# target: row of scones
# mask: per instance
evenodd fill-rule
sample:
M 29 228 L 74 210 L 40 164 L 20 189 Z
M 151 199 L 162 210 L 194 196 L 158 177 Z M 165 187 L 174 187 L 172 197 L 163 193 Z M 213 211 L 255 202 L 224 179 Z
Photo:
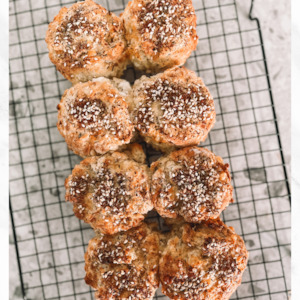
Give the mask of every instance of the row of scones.
M 175 66 L 183 65 L 192 52 L 196 49 L 198 38 L 196 31 L 196 16 L 191 0 L 136 0 L 129 2 L 123 13 L 119 17 L 91 0 L 73 4 L 69 9 L 63 8 L 50 24 L 46 36 L 50 59 L 64 77 L 74 83 L 82 82 L 101 77 L 121 77 L 128 64 L 132 64 L 137 69 L 150 73 L 156 73 Z
M 201 78 L 197 77 L 195 73 L 183 67 L 174 67 L 151 77 L 144 76 L 136 80 L 132 88 L 127 81 L 116 78 L 111 80 L 101 77 L 88 82 L 76 84 L 65 92 L 58 107 L 58 128 L 61 134 L 65 139 L 70 149 L 80 156 L 84 157 L 103 154 L 109 151 L 118 150 L 138 138 L 136 133 L 155 148 L 163 152 L 168 152 L 177 148 L 197 145 L 205 140 L 215 121 L 216 116 L 213 98 Z
M 95 237 L 90 240 L 85 256 L 86 283 L 95 289 L 95 300 L 115 299 L 152 300 L 160 284 L 163 294 L 171 299 L 218 300 L 228 300 L 241 282 L 248 258 L 244 242 L 231 227 L 226 226 L 219 217 L 222 212 L 233 200 L 233 190 L 228 164 L 209 150 L 198 147 L 207 137 L 215 122 L 216 116 L 214 101 L 203 81 L 193 72 L 182 66 L 197 46 L 196 15 L 191 0 L 134 0 L 129 2 L 119 17 L 91 0 L 74 3 L 70 8 L 63 8 L 49 25 L 46 37 L 50 59 L 61 74 L 74 85 L 65 91 L 59 104 L 57 128 L 71 150 L 83 158 L 65 181 L 66 200 L 73 204 L 74 214 L 94 229 Z M 132 86 L 125 80 L 119 78 L 130 63 L 136 69 L 150 75 L 139 78 Z M 164 155 L 148 166 L 142 146 L 137 143 L 142 140 Z M 157 224 L 148 222 L 145 218 L 154 208 L 171 230 L 164 233 L 158 230 Z

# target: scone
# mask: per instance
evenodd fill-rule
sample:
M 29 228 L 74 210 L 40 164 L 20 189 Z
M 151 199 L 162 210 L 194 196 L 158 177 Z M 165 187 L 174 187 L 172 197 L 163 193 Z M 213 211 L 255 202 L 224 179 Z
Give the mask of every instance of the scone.
M 50 24 L 46 36 L 46 42 L 48 47 L 50 60 L 55 64 L 58 71 L 67 79 L 73 83 L 84 82 L 96 77 L 120 77 L 127 65 L 128 59 L 126 49 L 127 45 L 125 39 L 123 22 L 115 15 L 91 0 L 75 3 L 69 8 L 63 7 L 59 13 Z
M 232 294 L 241 283 L 243 273 L 247 265 L 248 255 L 244 242 L 241 237 L 237 235 L 232 227 L 227 227 L 220 219 L 204 221 L 199 224 L 185 224 L 174 227 L 170 234 L 159 261 L 159 275 L 162 286 L 162 292 L 171 299 L 184 300 L 228 300 Z
M 198 39 L 196 31 L 196 16 L 191 0 L 134 0 L 129 2 L 124 12 L 121 16 L 124 21 L 130 59 L 135 68 L 151 73 L 156 73 L 168 68 L 175 66 L 183 65 L 192 52 L 196 49 Z
M 214 125 L 216 116 L 213 98 L 201 79 L 194 72 L 182 67 L 176 67 L 167 70 L 163 73 L 158 74 L 149 78 L 144 76 L 135 82 L 132 90 L 134 105 L 134 121 L 136 128 L 145 141 L 157 149 L 166 152 L 176 148 L 197 145 L 205 140 L 209 132 Z
M 64 138 L 69 148 L 75 153 L 83 157 L 103 154 L 109 151 L 113 151 L 130 142 L 133 136 L 133 126 L 128 108 L 129 94 L 131 89 L 130 85 L 127 81 L 115 78 L 111 80 L 102 77 L 97 79 L 93 82 L 79 83 L 65 91 L 60 103 L 57 107 L 58 111 L 58 121 L 57 126 L 59 131 Z
M 95 296 L 97 300 L 117 299 L 146 300 L 152 299 L 159 284 L 158 277 L 158 267 L 160 234 L 150 226 L 143 224 L 140 226 L 132 229 L 128 231 L 109 236 L 105 235 L 98 236 L 90 240 L 87 251 L 85 255 L 85 268 L 86 274 L 85 279 L 86 283 L 97 290 Z
M 113 234 L 120 231 L 124 231 L 137 226 L 144 220 L 144 215 L 153 208 L 150 198 L 150 179 L 148 167 L 144 164 L 134 160 L 134 156 L 130 157 L 127 153 L 115 152 L 98 157 L 90 157 L 85 159 L 73 169 L 72 174 L 65 180 L 66 196 L 66 201 L 73 202 L 73 210 L 76 216 L 100 231 L 105 234 Z M 141 149 L 135 151 L 142 151 L 141 146 L 137 144 L 135 145 Z
M 232 200 L 233 189 L 231 182 L 231 177 L 228 169 L 229 165 L 223 163 L 223 160 L 205 148 L 193 147 L 189 147 L 172 152 L 167 156 L 162 157 L 151 165 L 152 178 L 151 185 L 151 196 L 154 207 L 162 217 L 171 218 L 183 218 L 186 222 L 197 223 L 210 218 L 217 218 Z

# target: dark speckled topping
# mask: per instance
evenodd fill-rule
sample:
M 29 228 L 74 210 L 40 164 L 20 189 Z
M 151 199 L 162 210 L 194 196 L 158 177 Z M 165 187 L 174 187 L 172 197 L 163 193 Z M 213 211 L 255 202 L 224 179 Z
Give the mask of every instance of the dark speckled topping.
M 138 13 L 138 18 L 141 25 L 140 26 L 139 30 L 145 40 L 150 40 L 155 46 L 153 50 L 156 54 L 162 48 L 172 47 L 178 39 L 185 35 L 188 36 L 192 36 L 194 28 L 193 26 L 188 26 L 186 22 L 187 18 L 195 14 L 191 3 L 187 4 L 185 0 L 156 0 L 152 1 L 148 1 L 144 7 L 140 4 L 138 5 L 140 9 Z
M 203 126 L 212 119 L 214 115 L 213 112 L 214 110 L 212 97 L 204 90 L 204 86 L 193 84 L 189 84 L 186 88 L 178 83 L 172 83 L 167 80 L 158 79 L 150 86 L 144 89 L 145 96 L 145 100 L 138 106 L 135 121 L 139 130 L 146 132 L 149 128 L 151 124 L 155 123 L 157 129 L 162 133 L 168 134 L 167 132 L 169 128 L 185 129 L 193 125 L 199 124 L 200 121 L 203 125 Z M 154 110 L 160 110 L 161 114 L 157 115 Z M 186 139 L 183 135 L 178 138 Z

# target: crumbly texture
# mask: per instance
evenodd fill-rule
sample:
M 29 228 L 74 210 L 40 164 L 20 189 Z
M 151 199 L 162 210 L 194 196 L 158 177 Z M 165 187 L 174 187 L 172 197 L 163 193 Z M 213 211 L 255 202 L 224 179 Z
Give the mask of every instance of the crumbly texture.
M 100 231 L 105 234 L 113 234 L 120 231 L 124 231 L 137 226 L 144 220 L 145 214 L 153 208 L 150 198 L 150 181 L 149 170 L 147 166 L 134 160 L 134 156 L 130 157 L 126 153 L 115 152 L 110 154 L 106 154 L 100 157 L 90 157 L 85 159 L 73 169 L 72 174 L 65 180 L 66 196 L 66 201 L 73 202 L 73 210 L 76 216 Z
M 140 226 L 128 231 L 109 236 L 107 235 L 95 237 L 89 243 L 87 251 L 85 255 L 85 268 L 86 274 L 85 279 L 86 283 L 97 290 L 95 297 L 97 300 L 118 299 L 129 299 L 134 300 L 143 299 L 148 300 L 152 299 L 159 284 L 158 277 L 159 244 L 160 238 L 160 234 L 150 226 L 143 224 Z
M 192 0 L 134 0 L 129 2 L 124 12 L 121 16 L 124 21 L 126 32 L 126 36 L 130 58 L 135 68 L 151 73 L 156 73 L 174 66 L 183 65 L 192 52 L 196 49 L 198 38 L 196 31 L 196 15 L 192 4 Z
M 163 217 L 170 218 L 183 218 L 186 222 L 197 223 L 210 218 L 217 218 L 224 209 L 232 202 L 233 187 L 230 182 L 229 164 L 224 164 L 222 159 L 205 148 L 193 147 L 188 147 L 171 153 L 167 156 L 161 158 L 151 165 L 152 178 L 151 187 L 151 196 L 153 204 L 158 213 Z
M 201 79 L 194 72 L 182 67 L 176 67 L 149 78 L 144 76 L 135 82 L 132 90 L 134 105 L 134 123 L 141 136 L 156 149 L 166 152 L 176 148 L 197 145 L 205 140 L 209 132 L 214 125 L 216 116 L 213 98 Z
M 131 159 L 141 164 L 146 164 L 146 155 L 141 145 L 137 143 L 132 143 L 127 145 L 126 145 L 121 148 L 121 152 L 125 154 Z
M 216 300 L 228 300 L 232 294 L 241 283 L 243 273 L 247 265 L 248 255 L 244 242 L 241 237 L 237 235 L 232 227 L 227 227 L 220 219 L 204 221 L 199 224 L 187 224 L 175 226 L 170 234 L 159 261 L 159 271 L 160 281 L 162 285 L 162 292 L 171 299 Z
M 58 111 L 58 120 L 57 127 L 59 131 L 64 138 L 69 148 L 77 154 L 84 157 L 103 154 L 109 151 L 113 151 L 119 149 L 122 145 L 127 144 L 132 140 L 134 129 L 128 108 L 129 95 L 131 88 L 128 82 L 117 78 L 110 80 L 102 77 L 97 79 L 93 82 L 79 83 L 65 91 L 60 103 L 57 107 Z
M 123 22 L 115 15 L 91 0 L 76 3 L 69 8 L 64 7 L 49 25 L 46 35 L 46 42 L 48 47 L 50 60 L 56 65 L 58 71 L 67 79 L 73 83 L 84 82 L 96 77 L 120 77 L 128 64 L 127 47 Z

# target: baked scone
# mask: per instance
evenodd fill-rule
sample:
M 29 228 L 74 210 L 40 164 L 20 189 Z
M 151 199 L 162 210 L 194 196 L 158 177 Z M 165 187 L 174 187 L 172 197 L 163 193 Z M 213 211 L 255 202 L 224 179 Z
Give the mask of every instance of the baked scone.
M 210 130 L 214 126 L 216 116 L 213 99 L 207 88 L 201 79 L 194 72 L 189 70 L 184 67 L 176 67 L 167 70 L 163 73 L 158 74 L 149 78 L 144 76 L 135 82 L 132 90 L 134 105 L 134 121 L 136 128 L 142 137 L 155 148 L 164 152 L 169 151 L 178 147 L 183 147 L 197 145 L 205 140 Z
M 198 38 L 196 31 L 196 16 L 191 0 L 134 0 L 129 2 L 124 12 L 121 17 L 124 21 L 129 54 L 131 61 L 135 68 L 151 73 L 156 73 L 174 66 L 183 65 L 192 52 L 196 49 Z
M 183 218 L 186 222 L 197 223 L 209 218 L 216 219 L 232 200 L 233 189 L 231 183 L 231 177 L 228 169 L 229 165 L 223 163 L 223 160 L 205 148 L 193 147 L 188 147 L 173 152 L 166 156 L 162 157 L 151 165 L 152 178 L 151 187 L 151 196 L 154 207 L 162 217 L 171 218 Z
M 153 208 L 150 197 L 150 181 L 149 170 L 147 166 L 134 160 L 134 156 L 130 157 L 127 153 L 115 152 L 106 154 L 100 157 L 89 157 L 85 159 L 73 169 L 72 173 L 65 181 L 66 194 L 65 199 L 73 203 L 73 210 L 76 216 L 100 231 L 105 234 L 113 234 L 120 231 L 124 231 L 137 226 L 144 220 L 144 215 Z M 142 147 L 136 144 L 136 147 Z
M 49 25 L 46 35 L 46 42 L 48 47 L 50 60 L 55 64 L 58 71 L 67 79 L 73 83 L 84 82 L 96 77 L 120 77 L 127 65 L 128 61 L 124 28 L 123 22 L 115 15 L 91 0 L 75 3 L 69 8 L 63 7 L 59 13 Z
M 174 227 L 169 236 L 167 244 L 164 248 L 159 263 L 159 275 L 162 286 L 162 292 L 171 299 L 216 300 L 228 300 L 232 294 L 241 283 L 243 273 L 247 265 L 248 255 L 243 239 L 237 235 L 232 227 L 227 227 L 220 219 L 203 221 L 198 224 L 186 224 Z
M 85 257 L 85 268 L 86 274 L 85 279 L 86 283 L 97 290 L 95 297 L 98 300 L 116 299 L 147 300 L 152 299 L 159 284 L 158 275 L 159 250 L 160 234 L 150 226 L 144 224 L 131 230 L 113 235 L 104 235 L 93 238 L 89 243 Z
M 75 153 L 83 157 L 103 154 L 109 151 L 117 150 L 121 146 L 129 143 L 133 135 L 133 126 L 128 108 L 129 95 L 131 89 L 130 85 L 127 81 L 115 78 L 111 80 L 102 77 L 95 80 L 84 83 L 79 83 L 66 90 L 62 97 L 60 104 L 57 106 L 58 112 L 58 121 L 57 126 L 59 131 L 64 138 L 69 148 Z

